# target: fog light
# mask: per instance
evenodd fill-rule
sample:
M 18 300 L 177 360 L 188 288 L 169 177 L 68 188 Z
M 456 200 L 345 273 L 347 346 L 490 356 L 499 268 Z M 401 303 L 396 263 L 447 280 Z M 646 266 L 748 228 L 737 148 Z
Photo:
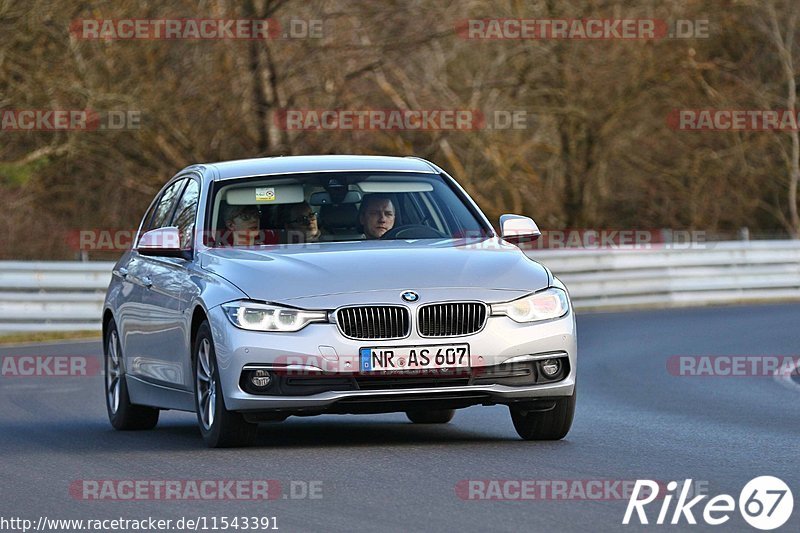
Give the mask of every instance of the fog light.
M 258 388 L 264 388 L 268 386 L 271 382 L 271 374 L 266 370 L 256 370 L 251 373 L 250 380 L 252 385 Z
M 540 367 L 543 373 L 547 378 L 551 378 L 557 375 L 561 369 L 561 362 L 557 359 L 548 359 L 541 362 Z

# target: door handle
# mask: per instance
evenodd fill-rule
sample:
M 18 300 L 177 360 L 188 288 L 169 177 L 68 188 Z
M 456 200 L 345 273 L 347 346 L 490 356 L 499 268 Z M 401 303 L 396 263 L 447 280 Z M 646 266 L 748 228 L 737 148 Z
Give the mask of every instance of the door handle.
M 118 272 L 123 279 L 126 279 L 128 275 L 129 272 L 127 268 L 123 267 L 118 268 Z
M 141 282 L 145 287 L 149 289 L 153 286 L 153 282 L 150 277 L 146 276 L 145 276 L 141 278 Z

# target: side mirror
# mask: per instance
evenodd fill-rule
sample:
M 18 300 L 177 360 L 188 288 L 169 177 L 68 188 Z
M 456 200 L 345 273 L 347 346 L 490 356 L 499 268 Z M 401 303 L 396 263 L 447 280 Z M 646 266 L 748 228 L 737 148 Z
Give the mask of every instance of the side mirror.
M 505 214 L 500 217 L 501 234 L 502 238 L 511 243 L 515 244 L 519 244 L 527 242 L 533 242 L 541 236 L 541 232 L 536 224 L 532 219 L 528 217 L 510 214 Z
M 148 231 L 141 236 L 137 248 L 138 252 L 143 255 L 148 256 L 177 257 L 185 257 L 186 251 L 181 249 L 179 228 L 173 226 L 169 226 Z

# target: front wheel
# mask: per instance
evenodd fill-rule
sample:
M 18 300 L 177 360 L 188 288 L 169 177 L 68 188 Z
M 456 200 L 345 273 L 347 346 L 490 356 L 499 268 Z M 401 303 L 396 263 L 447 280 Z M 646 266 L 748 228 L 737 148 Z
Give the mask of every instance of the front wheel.
M 105 377 L 104 381 L 107 412 L 111 425 L 118 430 L 144 430 L 154 428 L 158 422 L 159 410 L 155 408 L 132 404 L 130 400 L 127 386 L 123 355 L 115 322 L 112 318 L 108 325 L 105 342 Z
M 576 400 L 576 391 L 570 396 L 557 399 L 553 408 L 545 411 L 524 410 L 518 407 L 509 406 L 514 427 L 521 438 L 525 440 L 558 440 L 564 438 L 570 430 L 574 415 Z
M 208 322 L 203 322 L 199 328 L 193 351 L 193 363 L 195 379 L 195 405 L 201 433 L 207 445 L 211 448 L 248 446 L 254 443 L 257 435 L 257 424 L 247 422 L 240 413 L 229 411 L 225 406 L 211 332 Z

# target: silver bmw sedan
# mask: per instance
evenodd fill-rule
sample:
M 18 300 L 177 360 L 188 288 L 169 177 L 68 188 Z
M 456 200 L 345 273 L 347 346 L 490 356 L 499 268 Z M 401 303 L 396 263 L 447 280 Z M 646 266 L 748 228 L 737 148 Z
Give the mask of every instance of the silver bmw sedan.
M 562 439 L 569 431 L 574 414 L 577 352 L 575 318 L 566 288 L 548 269 L 528 257 L 519 247 L 541 235 L 533 219 L 505 214 L 499 220 L 500 236 L 464 189 L 438 166 L 418 158 L 363 156 L 295 156 L 187 166 L 164 185 L 142 219 L 136 241 L 116 264 L 104 303 L 105 395 L 110 424 L 121 430 L 154 428 L 161 409 L 195 411 L 204 440 L 211 447 L 241 446 L 254 442 L 258 423 L 319 414 L 404 412 L 413 424 L 446 424 L 457 409 L 475 405 L 507 405 L 518 434 L 525 440 Z

